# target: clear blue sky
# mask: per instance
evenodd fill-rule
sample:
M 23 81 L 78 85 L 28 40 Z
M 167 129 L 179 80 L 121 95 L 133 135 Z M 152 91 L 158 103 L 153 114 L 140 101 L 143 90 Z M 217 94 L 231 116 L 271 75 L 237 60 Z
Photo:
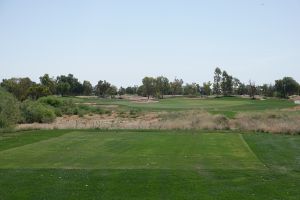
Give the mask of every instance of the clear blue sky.
M 258 83 L 269 83 L 284 76 L 291 76 L 300 82 L 300 0 L 294 0 L 157 0 L 145 1 L 120 0 L 90 1 L 38 0 L 34 1 L 28 0 L 0 0 L 0 79 L 14 77 L 29 77 L 36 81 L 41 74 L 48 73 L 52 76 L 71 73 L 81 80 L 89 80 L 94 84 L 101 79 L 105 79 L 118 86 L 140 84 L 142 77 L 163 75 L 171 79 L 175 77 L 182 78 L 186 82 L 202 82 L 212 80 L 214 68 L 218 66 L 242 81 L 247 82 L 251 79 Z

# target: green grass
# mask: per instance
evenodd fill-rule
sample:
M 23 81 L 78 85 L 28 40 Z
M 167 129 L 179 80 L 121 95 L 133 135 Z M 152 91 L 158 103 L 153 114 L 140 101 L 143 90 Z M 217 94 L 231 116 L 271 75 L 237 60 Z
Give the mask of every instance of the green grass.
M 209 98 L 210 99 L 191 98 L 179 97 L 173 98 L 161 99 L 156 103 L 136 103 L 128 100 L 118 99 L 111 99 L 89 98 L 63 97 L 65 98 L 72 99 L 78 103 L 82 103 L 93 102 L 98 104 L 98 106 L 113 105 L 119 105 L 119 110 L 123 110 L 138 109 L 144 111 L 171 111 L 194 110 L 204 110 L 209 112 L 213 114 L 223 114 L 228 117 L 232 118 L 239 112 L 260 112 L 268 110 L 276 110 L 286 108 L 290 108 L 296 105 L 292 102 L 287 100 L 277 99 L 255 100 L 243 98 L 235 97 Z
M 98 130 L 69 130 L 60 131 L 55 130 L 51 131 L 39 131 L 19 132 L 15 134 L 8 133 L 0 135 L 0 199 L 122 199 L 254 199 L 300 199 L 300 136 L 294 136 L 263 134 L 244 134 L 224 132 L 166 131 L 146 131 L 114 130 L 110 131 Z

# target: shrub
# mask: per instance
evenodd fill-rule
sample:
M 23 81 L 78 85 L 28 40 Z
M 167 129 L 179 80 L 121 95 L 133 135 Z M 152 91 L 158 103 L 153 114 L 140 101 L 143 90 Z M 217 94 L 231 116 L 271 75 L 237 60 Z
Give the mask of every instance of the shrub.
M 65 100 L 55 96 L 46 96 L 48 97 L 43 97 L 38 100 L 38 102 L 43 104 L 49 107 L 50 106 L 53 108 L 55 108 L 55 113 L 57 116 L 61 116 L 64 114 L 69 115 L 73 115 L 73 114 L 77 115 L 79 111 L 79 109 L 78 107 L 71 99 Z
M 112 111 L 111 110 L 107 110 L 103 113 L 110 115 L 112 114 Z
M 54 112 L 56 116 L 69 115 L 80 115 L 80 116 L 91 113 L 100 114 L 111 114 L 111 111 L 105 111 L 99 107 L 97 107 L 81 104 L 75 104 L 73 100 L 71 99 L 63 99 L 59 97 L 53 96 L 46 96 L 48 97 L 43 97 L 39 99 L 38 98 L 38 102 L 48 107 L 54 108 Z
M 56 116 L 53 109 L 37 101 L 33 101 L 27 100 L 22 104 L 21 109 L 23 120 L 24 122 L 31 123 L 35 122 L 42 123 L 48 123 L 53 122 Z
M 79 118 L 80 117 L 84 117 L 85 113 L 81 111 L 78 113 Z
M 62 113 L 60 109 L 59 108 L 55 108 L 54 111 L 55 115 L 58 117 L 62 117 Z
M 5 91 L 4 89 L 0 88 L 0 128 L 5 128 L 10 127 L 14 125 L 20 120 L 20 116 L 19 103 L 13 95 Z
M 62 114 L 70 115 L 77 114 L 78 112 L 78 110 L 76 104 L 71 100 L 63 100 L 62 103 L 61 107 L 60 107 Z
M 94 113 L 99 114 L 100 114 L 100 115 L 104 113 L 104 110 L 99 107 L 96 107 L 94 111 Z
M 52 96 L 46 96 L 48 97 L 43 97 L 38 99 L 38 102 L 52 106 L 56 108 L 58 108 L 62 106 L 63 104 L 63 100 L 59 99 L 58 97 Z

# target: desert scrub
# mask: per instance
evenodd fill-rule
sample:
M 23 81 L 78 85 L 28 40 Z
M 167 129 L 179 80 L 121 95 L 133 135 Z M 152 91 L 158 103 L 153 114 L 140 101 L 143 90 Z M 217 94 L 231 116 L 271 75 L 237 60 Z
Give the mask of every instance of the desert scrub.
M 85 113 L 82 111 L 81 110 L 78 114 L 79 117 L 84 117 Z
M 37 102 L 45 105 L 55 110 L 55 113 L 59 114 L 56 116 L 69 115 L 78 114 L 79 110 L 77 105 L 70 99 L 62 99 L 58 97 L 54 96 L 49 96 L 45 97 L 39 98 Z
M 4 90 L 5 89 L 0 88 L 0 128 L 5 128 L 13 126 L 20 120 L 20 115 L 19 104 L 15 97 L 9 93 Z
M 237 115 L 236 119 L 232 120 L 231 123 L 231 127 L 236 129 L 250 131 L 268 132 L 275 133 L 280 133 L 295 134 L 300 133 L 300 115 L 295 112 L 282 112 L 278 111 L 275 113 L 276 112 L 256 113 L 241 113 Z
M 121 111 L 119 112 L 118 113 L 118 117 L 125 118 L 127 117 L 127 115 L 125 111 Z
M 99 114 L 100 115 L 104 114 L 104 110 L 99 107 L 98 107 L 94 108 L 94 109 L 92 113 Z
M 30 123 L 38 122 L 39 123 L 49 123 L 54 121 L 56 117 L 55 112 L 54 114 L 54 109 L 43 104 L 37 101 L 36 101 L 27 100 L 23 102 L 21 106 L 21 112 L 23 120 L 23 122 Z
M 153 124 L 158 127 L 155 128 L 166 129 L 203 129 L 212 130 L 229 129 L 229 121 L 227 117 L 223 115 L 213 115 L 207 112 L 203 111 L 179 111 L 177 112 L 167 112 L 161 113 L 159 116 L 160 120 L 157 124 Z
M 112 111 L 110 110 L 105 110 L 104 113 L 108 115 L 111 115 L 112 113 Z
M 62 106 L 63 104 L 63 100 L 55 96 L 48 96 L 46 97 L 42 97 L 38 99 L 38 102 L 49 105 L 53 107 L 58 108 Z
M 53 108 L 56 115 L 56 116 L 69 115 L 83 115 L 91 113 L 98 114 L 103 114 L 104 112 L 101 108 L 93 106 L 81 104 L 75 104 L 73 100 L 71 99 L 62 99 L 58 97 L 54 96 L 46 96 L 48 97 L 43 97 L 38 100 L 38 102 L 48 106 L 49 107 Z
M 130 109 L 129 113 L 129 117 L 134 118 L 138 117 L 140 115 L 141 111 L 140 109 Z

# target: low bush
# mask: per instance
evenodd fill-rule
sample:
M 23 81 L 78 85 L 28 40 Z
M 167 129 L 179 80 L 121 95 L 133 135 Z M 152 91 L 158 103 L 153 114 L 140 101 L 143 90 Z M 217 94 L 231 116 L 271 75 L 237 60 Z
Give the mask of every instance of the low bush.
M 77 105 L 71 100 L 65 100 L 55 96 L 46 96 L 48 97 L 43 97 L 38 100 L 38 102 L 43 104 L 49 107 L 49 106 L 53 108 L 56 115 L 57 116 L 62 116 L 63 114 L 68 115 L 78 114 L 79 111 Z
M 63 104 L 63 100 L 58 98 L 59 97 L 53 96 L 45 96 L 47 97 L 42 97 L 38 99 L 38 102 L 52 106 L 56 108 L 58 108 L 62 106 Z
M 79 118 L 80 117 L 84 117 L 85 113 L 81 111 L 78 113 Z
M 104 110 L 98 107 L 96 107 L 93 113 L 97 114 L 101 114 L 99 115 L 104 114 Z
M 20 115 L 19 104 L 15 97 L 11 94 L 5 91 L 4 89 L 0 88 L 0 128 L 6 128 L 14 126 L 20 119 Z
M 111 114 L 111 110 L 103 110 L 102 108 L 83 104 L 75 104 L 73 100 L 69 99 L 64 99 L 59 97 L 53 96 L 48 96 L 40 98 L 36 101 L 32 101 L 28 100 L 22 103 L 21 109 L 22 113 L 22 123 L 31 123 L 35 122 L 44 123 L 48 123 L 53 122 L 56 117 L 60 117 L 64 115 L 77 115 L 82 118 L 84 115 L 97 114 Z
M 76 104 L 71 100 L 64 100 L 62 106 L 60 107 L 62 114 L 70 115 L 77 114 L 78 112 Z
M 62 117 L 62 112 L 59 108 L 55 108 L 54 111 L 55 115 L 58 117 Z
M 49 123 L 54 121 L 56 117 L 55 112 L 54 114 L 54 109 L 41 103 L 37 101 L 26 100 L 26 101 L 22 103 L 21 107 L 21 111 L 23 120 L 23 122 L 30 123 L 38 122 L 39 123 Z

